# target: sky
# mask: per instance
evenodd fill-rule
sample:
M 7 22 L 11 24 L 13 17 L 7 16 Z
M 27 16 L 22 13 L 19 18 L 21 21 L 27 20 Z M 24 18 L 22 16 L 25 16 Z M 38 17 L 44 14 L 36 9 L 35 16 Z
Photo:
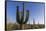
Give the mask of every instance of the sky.
M 13 1 L 12 3 L 12 1 L 8 1 L 7 4 L 7 22 L 10 22 L 15 23 L 16 21 L 16 8 L 17 10 L 16 6 L 18 5 L 19 7 L 19 11 L 22 11 L 23 9 L 23 3 L 24 3 L 24 8 L 25 12 L 27 10 L 29 10 L 29 18 L 27 24 L 30 24 L 28 23 L 33 24 L 33 20 L 34 18 L 36 25 L 39 21 L 40 24 L 44 24 L 44 8 L 45 4 L 43 3 L 36 2 L 17 2 Z

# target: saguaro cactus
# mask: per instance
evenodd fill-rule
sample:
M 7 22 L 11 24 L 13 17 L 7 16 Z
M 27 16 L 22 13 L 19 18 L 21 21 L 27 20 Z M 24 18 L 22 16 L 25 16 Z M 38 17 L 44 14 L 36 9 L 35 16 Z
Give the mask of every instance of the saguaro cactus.
M 17 6 L 16 15 L 16 19 L 17 21 L 20 25 L 20 29 L 24 29 L 22 28 L 24 23 L 25 24 L 26 24 L 28 20 L 29 16 L 29 10 L 26 10 L 26 17 L 24 22 L 24 2 L 23 4 L 23 9 L 21 17 L 21 20 L 20 17 L 19 13 L 20 15 L 19 10 L 19 6 Z
M 33 17 L 33 25 L 35 25 L 35 19 Z

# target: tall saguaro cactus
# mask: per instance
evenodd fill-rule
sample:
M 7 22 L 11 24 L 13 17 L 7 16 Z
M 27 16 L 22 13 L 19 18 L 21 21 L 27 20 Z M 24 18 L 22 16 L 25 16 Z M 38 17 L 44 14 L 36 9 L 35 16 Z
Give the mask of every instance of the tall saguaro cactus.
M 22 14 L 23 15 L 19 15 L 20 14 L 19 11 L 19 6 L 17 6 L 16 15 L 16 19 L 17 21 L 20 25 L 20 29 L 24 29 L 22 28 L 24 23 L 25 24 L 26 24 L 28 20 L 29 16 L 29 10 L 26 10 L 26 17 L 24 22 L 24 2 L 23 4 L 23 9 Z M 20 16 L 21 16 L 21 20 L 20 17 Z

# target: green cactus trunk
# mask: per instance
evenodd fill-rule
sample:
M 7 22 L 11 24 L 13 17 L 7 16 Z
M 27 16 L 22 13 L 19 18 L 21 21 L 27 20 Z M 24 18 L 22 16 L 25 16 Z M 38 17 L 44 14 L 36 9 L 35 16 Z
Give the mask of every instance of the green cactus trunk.
M 24 24 L 20 24 L 20 29 L 23 30 L 24 30 Z

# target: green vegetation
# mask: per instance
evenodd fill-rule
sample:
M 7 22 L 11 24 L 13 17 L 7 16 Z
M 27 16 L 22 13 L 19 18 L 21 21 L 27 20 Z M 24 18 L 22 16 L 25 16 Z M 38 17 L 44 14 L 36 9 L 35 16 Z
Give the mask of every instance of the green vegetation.
M 40 25 L 36 24 L 36 25 L 31 24 L 33 25 L 29 24 L 24 24 L 24 29 L 40 29 L 45 28 L 45 25 L 43 24 L 38 24 Z M 20 30 L 20 25 L 18 24 L 13 24 L 9 23 L 8 25 L 7 23 L 7 30 Z

